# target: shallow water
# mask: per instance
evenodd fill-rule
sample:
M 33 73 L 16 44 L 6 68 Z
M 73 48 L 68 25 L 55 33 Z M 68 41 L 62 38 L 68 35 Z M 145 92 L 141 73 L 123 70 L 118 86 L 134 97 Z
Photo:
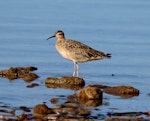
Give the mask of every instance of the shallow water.
M 0 70 L 10 68 L 8 67 L 29 66 L 34 66 L 38 67 L 38 71 L 34 72 L 41 76 L 33 82 L 38 83 L 41 85 L 32 89 L 25 87 L 30 84 L 25 82 L 21 79 L 11 81 L 4 78 L 0 78 L 0 101 L 13 106 L 18 106 L 25 105 L 29 107 L 33 107 L 39 103 L 46 102 L 51 106 L 49 100 L 57 95 L 64 95 L 74 94 L 74 90 L 45 88 L 45 79 L 50 76 L 55 77 L 59 77 L 68 75 L 72 75 L 73 69 L 73 62 L 63 59 L 58 53 L 55 48 L 55 39 L 45 40 L 50 36 L 58 29 L 62 29 L 66 34 L 66 38 L 74 39 L 84 43 L 98 50 L 104 51 L 112 54 L 112 59 L 108 60 L 96 61 L 79 64 L 80 70 L 79 76 L 83 78 L 86 82 L 86 85 L 91 84 L 102 84 L 111 86 L 128 85 L 132 86 L 140 90 L 140 95 L 132 98 L 126 99 L 116 96 L 105 94 L 103 95 L 109 105 L 99 106 L 100 113 L 105 114 L 112 111 L 113 108 L 119 112 L 130 111 L 143 111 L 145 112 L 150 110 L 150 102 L 149 101 L 150 97 L 146 94 L 150 93 L 149 89 L 150 81 L 149 82 L 150 77 L 149 73 L 150 69 L 150 64 L 149 62 L 150 58 L 149 54 L 150 48 L 150 33 L 149 35 L 150 27 L 150 1 L 144 0 L 136 0 L 138 1 L 129 0 L 101 1 L 103 0 L 91 1 L 80 0 L 72 1 L 67 0 L 65 1 L 46 0 L 42 1 L 38 0 L 22 1 L 16 0 L 10 1 L 6 0 L 1 2 L 0 7 Z M 116 76 L 111 76 L 113 74 Z

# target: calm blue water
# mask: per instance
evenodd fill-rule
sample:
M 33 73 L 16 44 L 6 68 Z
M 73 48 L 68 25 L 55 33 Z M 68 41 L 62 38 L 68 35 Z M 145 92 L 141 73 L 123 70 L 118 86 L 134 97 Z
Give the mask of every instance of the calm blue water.
M 109 106 L 99 106 L 101 113 L 106 113 L 112 109 L 110 108 L 117 108 L 119 112 L 128 111 L 146 111 L 150 110 L 150 97 L 146 94 L 150 93 L 149 87 L 150 83 L 150 58 L 149 54 L 150 50 L 150 1 L 146 0 L 123 0 L 106 1 L 100 0 L 93 1 L 87 0 L 79 0 L 73 1 L 67 0 L 63 1 L 59 0 L 55 1 L 56 0 L 35 0 L 25 1 L 21 0 L 5 1 L 1 0 L 0 7 L 0 70 L 18 66 L 34 66 L 38 67 L 38 71 L 35 72 L 41 77 L 34 81 L 42 85 L 31 89 L 25 87 L 29 84 L 20 79 L 9 81 L 8 79 L 0 78 L 0 102 L 4 102 L 13 106 L 19 106 L 24 105 L 34 107 L 36 104 L 44 102 L 49 102 L 49 100 L 57 95 L 67 94 L 65 95 L 74 94 L 73 90 L 57 89 L 49 89 L 44 86 L 45 80 L 48 76 L 59 77 L 67 75 L 72 75 L 73 71 L 73 62 L 63 59 L 58 53 L 55 48 L 55 39 L 46 40 L 49 36 L 53 35 L 56 30 L 59 29 L 63 30 L 66 34 L 66 38 L 74 39 L 84 43 L 98 50 L 104 51 L 112 54 L 112 59 L 109 60 L 95 61 L 82 64 L 79 64 L 80 70 L 79 76 L 86 80 L 86 85 L 91 84 L 102 84 L 111 86 L 128 85 L 138 88 L 140 91 L 140 96 L 127 99 L 125 99 L 115 96 L 104 94 L 104 98 L 108 98 Z M 115 73 L 115 76 L 110 76 Z

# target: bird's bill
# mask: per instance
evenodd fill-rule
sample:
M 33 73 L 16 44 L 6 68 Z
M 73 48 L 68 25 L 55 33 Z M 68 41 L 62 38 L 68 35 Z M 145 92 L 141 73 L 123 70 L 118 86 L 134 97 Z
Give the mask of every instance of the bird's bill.
M 47 39 L 47 40 L 51 38 L 54 38 L 56 36 L 54 35 L 48 38 Z

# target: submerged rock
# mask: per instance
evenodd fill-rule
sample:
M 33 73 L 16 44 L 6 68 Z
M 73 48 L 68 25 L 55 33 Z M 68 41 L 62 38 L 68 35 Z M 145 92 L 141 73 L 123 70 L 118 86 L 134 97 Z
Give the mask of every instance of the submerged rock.
M 46 86 L 46 87 L 51 88 L 69 88 L 75 90 L 81 89 L 85 84 L 84 80 L 83 79 L 83 78 L 68 76 L 63 76 L 65 77 L 58 78 L 52 77 L 48 77 L 45 82 Z
M 17 78 L 22 78 L 25 80 L 23 81 L 30 82 L 36 79 L 37 77 L 38 79 L 38 75 L 34 73 L 32 73 L 30 72 L 38 69 L 35 67 L 30 66 L 28 67 L 18 67 L 12 68 L 14 67 L 8 68 L 10 69 L 2 70 L 0 72 L 0 77 L 7 78 L 10 80 L 19 79 Z

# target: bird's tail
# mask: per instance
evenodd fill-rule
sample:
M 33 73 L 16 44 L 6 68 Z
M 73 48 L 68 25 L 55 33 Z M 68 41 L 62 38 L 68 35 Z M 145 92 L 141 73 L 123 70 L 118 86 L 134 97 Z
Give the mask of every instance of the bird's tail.
M 105 54 L 105 58 L 111 58 L 111 54 L 107 53 Z

